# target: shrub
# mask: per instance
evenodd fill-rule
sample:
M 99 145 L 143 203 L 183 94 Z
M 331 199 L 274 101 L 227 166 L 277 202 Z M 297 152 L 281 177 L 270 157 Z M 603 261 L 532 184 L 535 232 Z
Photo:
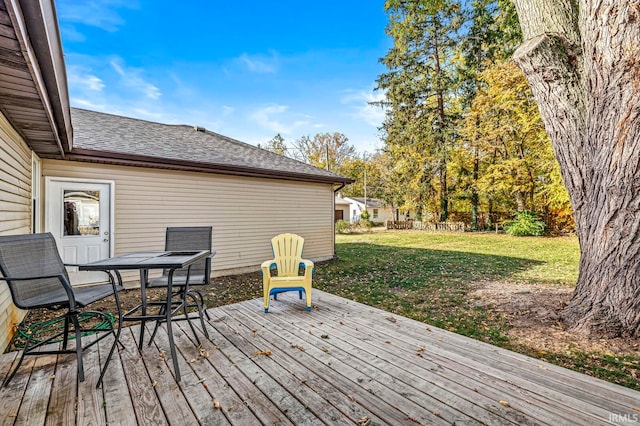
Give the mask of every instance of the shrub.
M 361 228 L 368 230 L 372 228 L 373 224 L 370 220 L 362 218 L 358 223 L 358 227 Z
M 364 210 L 361 215 L 361 219 L 364 220 L 368 220 L 370 219 L 370 215 L 368 211 L 369 210 Z
M 343 220 L 338 220 L 335 224 L 335 229 L 337 233 L 343 234 L 350 233 L 351 231 L 351 225 Z
M 539 219 L 536 213 L 527 211 L 522 211 L 524 212 L 517 213 L 515 219 L 505 222 L 505 230 L 507 234 L 514 236 L 539 236 L 543 234 L 545 230 L 545 223 Z

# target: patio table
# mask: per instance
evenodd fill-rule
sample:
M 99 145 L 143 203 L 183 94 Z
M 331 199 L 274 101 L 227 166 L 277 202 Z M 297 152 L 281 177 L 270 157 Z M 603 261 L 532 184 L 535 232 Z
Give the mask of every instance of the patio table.
M 144 320 L 162 320 L 166 322 L 169 343 L 176 381 L 181 381 L 171 324 L 172 311 L 172 286 L 174 272 L 179 269 L 187 268 L 192 264 L 210 255 L 210 250 L 202 251 L 182 251 L 138 252 L 125 254 L 85 264 L 79 266 L 80 271 L 103 271 L 109 273 L 114 272 L 118 283 L 123 285 L 120 270 L 134 270 L 147 271 L 151 269 L 163 269 L 168 270 L 168 283 L 166 304 L 162 314 L 146 315 L 146 303 L 144 299 L 141 304 L 121 315 L 119 319 L 119 325 L 114 342 L 102 370 L 97 386 L 102 382 L 104 374 L 119 341 L 123 321 L 142 321 L 144 327 Z M 143 287 L 141 289 L 142 297 L 146 297 Z M 142 314 L 136 314 L 141 310 Z

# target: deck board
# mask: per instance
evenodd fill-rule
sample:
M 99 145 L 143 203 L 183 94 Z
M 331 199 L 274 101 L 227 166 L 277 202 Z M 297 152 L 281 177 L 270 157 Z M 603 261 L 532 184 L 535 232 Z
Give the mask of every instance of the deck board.
M 78 383 L 74 355 L 27 357 L 14 380 L 0 391 L 0 424 L 185 424 L 248 425 L 271 424 L 353 424 L 370 420 L 372 424 L 525 424 L 529 425 L 582 424 L 640 424 L 640 393 L 619 386 L 320 291 L 314 290 L 314 310 L 308 313 L 296 293 L 281 294 L 264 315 L 261 299 L 210 309 L 211 319 L 206 324 L 211 340 L 199 335 L 203 346 L 198 347 L 187 323 L 175 322 L 174 332 L 182 381 L 176 384 L 164 325 L 153 343 L 138 351 L 139 325 L 123 329 L 121 340 L 124 346 L 114 354 L 101 388 L 94 388 L 113 338 L 104 339 L 84 354 L 86 382 Z M 16 359 L 17 353 L 0 354 L 0 380 L 5 378 Z

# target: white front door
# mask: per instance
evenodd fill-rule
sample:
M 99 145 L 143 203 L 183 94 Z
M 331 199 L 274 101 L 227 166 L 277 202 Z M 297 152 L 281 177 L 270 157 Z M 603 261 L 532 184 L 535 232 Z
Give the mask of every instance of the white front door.
M 46 211 L 45 230 L 52 233 L 56 240 L 60 254 L 64 263 L 79 264 L 86 263 L 110 257 L 111 237 L 111 183 L 105 182 L 78 181 L 65 179 L 47 178 L 46 183 Z M 101 273 L 78 272 L 73 269 L 69 269 L 72 284 L 79 285 L 105 281 L 105 274 Z

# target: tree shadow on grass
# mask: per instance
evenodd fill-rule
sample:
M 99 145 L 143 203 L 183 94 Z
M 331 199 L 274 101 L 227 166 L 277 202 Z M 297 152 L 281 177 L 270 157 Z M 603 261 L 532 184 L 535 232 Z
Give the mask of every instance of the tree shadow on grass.
M 469 297 L 469 293 L 476 288 L 478 282 L 487 280 L 496 281 L 506 281 L 516 274 L 543 262 L 530 259 L 456 251 L 421 248 L 409 248 L 356 242 L 337 245 L 338 260 L 316 268 L 314 287 L 344 297 L 472 337 L 495 343 L 505 340 L 505 320 L 498 314 L 479 305 L 476 299 Z

